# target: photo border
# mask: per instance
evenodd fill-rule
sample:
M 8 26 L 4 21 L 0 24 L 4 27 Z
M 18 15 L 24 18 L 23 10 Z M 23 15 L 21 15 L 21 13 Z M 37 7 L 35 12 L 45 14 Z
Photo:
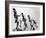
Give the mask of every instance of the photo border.
M 18 37 L 29 36 L 36 36 L 45 35 L 45 3 L 39 2 L 31 2 L 19 1 L 5 1 L 5 37 Z M 27 4 L 38 5 L 43 5 L 43 33 L 39 33 L 33 34 L 28 34 L 16 35 L 8 35 L 9 33 L 9 12 L 8 14 L 9 10 L 9 5 L 10 3 L 15 4 L 15 3 L 22 4 Z

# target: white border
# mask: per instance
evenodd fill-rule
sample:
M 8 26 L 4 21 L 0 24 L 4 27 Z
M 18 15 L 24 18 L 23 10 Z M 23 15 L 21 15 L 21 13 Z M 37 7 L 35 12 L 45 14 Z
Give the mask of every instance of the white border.
M 9 35 L 14 35 L 25 34 L 34 34 L 39 33 L 43 33 L 43 16 L 42 18 L 43 14 L 43 9 L 42 5 L 26 5 L 22 4 L 24 5 L 20 4 L 9 4 L 9 11 L 10 9 L 9 14 L 12 12 L 10 12 L 11 10 L 11 6 L 15 6 L 24 7 L 40 7 L 40 30 L 38 31 L 22 31 L 12 32 L 11 26 L 11 22 L 9 21 Z M 10 19 L 9 20 L 11 20 L 10 16 L 11 17 L 10 15 L 9 17 Z

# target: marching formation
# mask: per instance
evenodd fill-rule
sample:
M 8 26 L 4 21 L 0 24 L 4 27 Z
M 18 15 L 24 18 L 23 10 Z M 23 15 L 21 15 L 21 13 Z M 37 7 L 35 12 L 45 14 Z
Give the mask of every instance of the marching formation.
M 20 15 L 17 15 L 16 9 L 14 7 L 13 10 L 14 14 L 15 22 L 17 25 L 15 29 L 12 30 L 15 31 L 24 31 L 35 30 L 38 28 L 37 23 L 35 20 L 30 18 L 30 15 L 27 15 L 27 19 L 28 18 L 27 20 L 22 12 Z

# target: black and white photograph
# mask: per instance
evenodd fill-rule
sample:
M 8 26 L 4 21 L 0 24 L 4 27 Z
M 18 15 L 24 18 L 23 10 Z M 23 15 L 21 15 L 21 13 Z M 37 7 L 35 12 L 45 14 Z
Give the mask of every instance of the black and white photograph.
M 8 14 L 9 21 L 8 19 L 8 25 L 9 29 L 8 27 L 9 32 L 8 30 L 9 34 L 7 35 L 17 35 L 30 34 L 38 34 L 43 33 L 43 5 L 41 4 L 25 4 L 21 3 L 23 4 L 19 3 L 12 3 L 14 4 L 10 3 L 9 5 L 8 12 L 9 16 Z

